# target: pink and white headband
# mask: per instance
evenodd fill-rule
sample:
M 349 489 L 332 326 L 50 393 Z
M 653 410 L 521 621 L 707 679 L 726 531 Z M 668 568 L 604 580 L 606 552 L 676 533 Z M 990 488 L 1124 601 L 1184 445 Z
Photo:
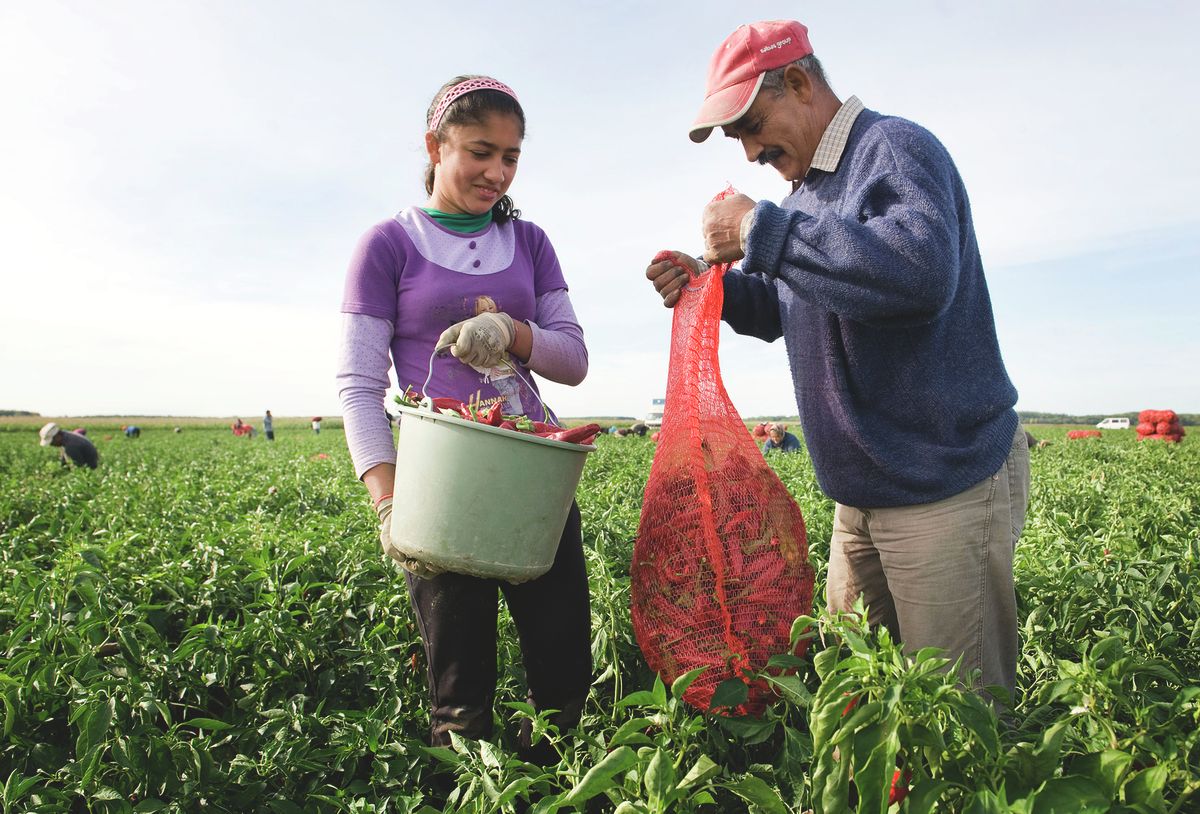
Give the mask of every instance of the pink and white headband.
M 509 86 L 490 77 L 479 77 L 466 80 L 450 88 L 442 97 L 434 111 L 430 124 L 429 129 L 436 132 L 447 109 L 455 100 L 470 92 L 487 89 L 498 90 L 508 95 L 520 103 L 515 93 Z

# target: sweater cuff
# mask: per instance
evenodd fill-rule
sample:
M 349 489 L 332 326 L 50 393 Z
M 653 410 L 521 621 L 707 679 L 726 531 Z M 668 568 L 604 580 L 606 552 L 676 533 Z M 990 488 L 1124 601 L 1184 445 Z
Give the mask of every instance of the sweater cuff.
M 774 279 L 777 275 L 786 243 L 793 215 L 801 214 L 777 206 L 768 201 L 761 201 L 755 205 L 753 225 L 747 236 L 745 254 L 741 267 L 744 272 L 761 274 L 769 279 Z

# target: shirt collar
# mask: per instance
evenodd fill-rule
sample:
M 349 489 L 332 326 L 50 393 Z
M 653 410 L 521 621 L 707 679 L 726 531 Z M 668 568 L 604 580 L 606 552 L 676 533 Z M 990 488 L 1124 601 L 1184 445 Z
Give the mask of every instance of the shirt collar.
M 864 109 L 863 103 L 855 96 L 851 96 L 842 105 L 825 130 L 819 143 L 810 166 L 810 168 L 832 173 L 836 171 L 843 153 L 853 125 L 857 117 Z

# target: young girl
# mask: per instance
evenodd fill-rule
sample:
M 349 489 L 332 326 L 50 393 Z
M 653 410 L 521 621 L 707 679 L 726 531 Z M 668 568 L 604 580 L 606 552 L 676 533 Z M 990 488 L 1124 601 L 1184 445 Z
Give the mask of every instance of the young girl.
M 503 592 L 518 633 L 531 703 L 537 708 L 561 710 L 553 719 L 563 732 L 578 722 L 591 679 L 589 598 L 577 506 L 572 505 L 551 570 L 538 579 L 517 585 L 453 573 L 429 574 L 394 552 L 389 537 L 392 500 L 404 500 L 403 491 L 393 496 L 396 461 L 388 417 L 382 404 L 392 364 L 400 388 L 424 389 L 434 350 L 450 350 L 434 356 L 428 395 L 504 402 L 503 412 L 544 419 L 530 372 L 574 386 L 586 376 L 587 352 L 555 251 L 543 230 L 520 217 L 507 193 L 517 171 L 526 119 L 514 92 L 495 78 L 461 75 L 442 87 L 434 97 L 426 117 L 426 201 L 370 228 L 359 242 L 348 271 L 343 304 L 344 330 L 338 380 L 347 439 L 357 475 L 363 480 L 380 517 L 383 550 L 411 569 L 405 577 L 426 653 L 431 704 L 431 744 L 447 745 L 452 731 L 477 740 L 491 736 L 497 668 L 497 591 Z M 534 750 L 527 723 L 518 736 L 524 758 L 546 763 L 554 755 L 544 740 Z M 538 488 L 532 482 L 499 487 L 526 490 Z

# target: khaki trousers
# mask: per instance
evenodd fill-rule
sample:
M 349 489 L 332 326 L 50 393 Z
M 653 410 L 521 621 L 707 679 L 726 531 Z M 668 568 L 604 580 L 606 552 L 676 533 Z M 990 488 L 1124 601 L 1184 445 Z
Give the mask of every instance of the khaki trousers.
M 849 610 L 861 594 L 872 625 L 883 624 L 910 654 L 930 645 L 943 649 L 952 661 L 962 655 L 961 675 L 979 687 L 1000 685 L 1013 695 L 1018 649 L 1013 563 L 1014 548 L 1024 525 L 1029 495 L 1029 451 L 1023 428 L 1018 426 L 1008 458 L 993 476 L 955 496 L 924 505 L 874 509 L 836 505 L 827 583 L 827 600 L 830 611 Z

